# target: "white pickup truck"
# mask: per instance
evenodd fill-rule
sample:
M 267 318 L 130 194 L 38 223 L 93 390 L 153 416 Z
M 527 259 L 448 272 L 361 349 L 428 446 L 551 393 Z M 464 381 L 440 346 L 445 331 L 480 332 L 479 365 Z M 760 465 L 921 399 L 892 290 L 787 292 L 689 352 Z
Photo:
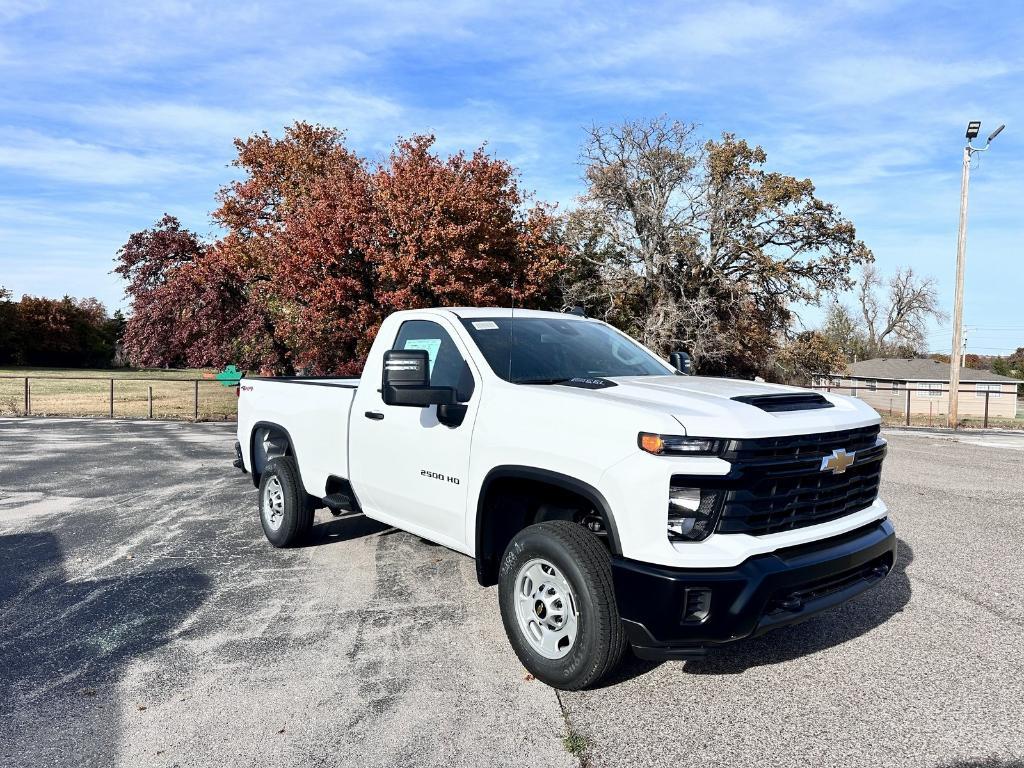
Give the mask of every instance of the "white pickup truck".
M 573 690 L 594 684 L 616 666 L 627 644 L 643 659 L 691 659 L 709 648 L 795 622 L 849 599 L 883 579 L 895 564 L 895 533 L 878 492 L 885 442 L 879 436 L 879 416 L 858 399 L 756 382 L 685 375 L 688 356 L 673 353 L 674 366 L 604 322 L 572 314 L 485 308 L 398 311 L 382 323 L 360 378 L 245 378 L 240 381 L 236 463 L 259 487 L 259 512 L 266 537 L 277 547 L 300 544 L 311 528 L 315 508 L 356 511 L 474 557 L 480 585 L 497 585 L 499 606 L 509 641 L 527 670 L 552 686 Z

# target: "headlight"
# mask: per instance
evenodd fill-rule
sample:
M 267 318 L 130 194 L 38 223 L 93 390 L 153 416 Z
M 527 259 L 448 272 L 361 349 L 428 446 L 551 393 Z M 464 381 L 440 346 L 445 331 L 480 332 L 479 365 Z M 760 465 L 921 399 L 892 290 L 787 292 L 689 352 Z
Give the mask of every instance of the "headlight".
M 638 436 L 638 445 L 642 450 L 655 455 L 716 455 L 720 453 L 722 441 L 716 439 L 670 435 L 664 435 L 642 432 Z
M 681 541 L 698 541 L 707 538 L 714 529 L 717 513 L 718 492 L 714 490 L 672 485 L 669 490 L 669 499 L 667 514 L 667 532 L 670 540 Z

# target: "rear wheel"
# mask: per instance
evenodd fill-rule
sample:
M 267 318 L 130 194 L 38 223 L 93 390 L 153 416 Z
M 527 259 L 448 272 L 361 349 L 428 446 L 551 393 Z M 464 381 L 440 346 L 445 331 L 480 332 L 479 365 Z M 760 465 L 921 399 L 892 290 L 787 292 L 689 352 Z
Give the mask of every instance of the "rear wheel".
M 594 685 L 619 663 L 626 643 L 615 600 L 609 554 L 601 542 L 578 524 L 566 521 L 550 521 L 526 527 L 513 538 L 504 554 L 499 575 L 499 600 L 504 626 L 512 646 L 523 665 L 538 679 L 557 688 L 575 690 Z
M 268 541 L 276 547 L 287 547 L 296 545 L 305 540 L 312 526 L 314 511 L 302 486 L 295 460 L 291 455 L 270 460 L 262 473 L 259 491 L 259 506 L 261 523 Z

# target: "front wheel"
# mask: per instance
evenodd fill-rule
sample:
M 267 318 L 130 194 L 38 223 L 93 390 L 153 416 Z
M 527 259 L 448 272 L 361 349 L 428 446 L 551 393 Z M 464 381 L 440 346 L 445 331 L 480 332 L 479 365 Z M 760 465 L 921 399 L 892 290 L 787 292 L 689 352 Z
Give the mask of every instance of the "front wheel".
M 595 684 L 619 664 L 626 642 L 613 590 L 610 556 L 601 541 L 578 524 L 566 521 L 551 521 L 528 526 L 514 537 L 504 554 L 499 575 L 499 601 L 504 626 L 512 647 L 527 670 L 537 678 L 554 687 L 567 690 L 578 690 Z
M 294 457 L 286 456 L 273 459 L 268 463 L 261 476 L 259 492 L 261 524 L 267 539 L 275 547 L 287 547 L 296 545 L 305 540 L 312 526 L 314 511 L 303 488 Z

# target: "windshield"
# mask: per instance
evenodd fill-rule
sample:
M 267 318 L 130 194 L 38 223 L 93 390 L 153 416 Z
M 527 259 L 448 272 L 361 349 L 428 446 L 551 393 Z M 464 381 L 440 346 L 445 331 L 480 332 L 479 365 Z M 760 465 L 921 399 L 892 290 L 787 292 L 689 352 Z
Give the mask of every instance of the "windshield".
M 516 317 L 512 328 L 510 318 L 470 318 L 461 320 L 494 372 L 503 379 L 516 383 L 555 383 L 575 378 L 666 375 L 672 375 L 671 369 L 637 344 L 602 323 L 552 318 Z

